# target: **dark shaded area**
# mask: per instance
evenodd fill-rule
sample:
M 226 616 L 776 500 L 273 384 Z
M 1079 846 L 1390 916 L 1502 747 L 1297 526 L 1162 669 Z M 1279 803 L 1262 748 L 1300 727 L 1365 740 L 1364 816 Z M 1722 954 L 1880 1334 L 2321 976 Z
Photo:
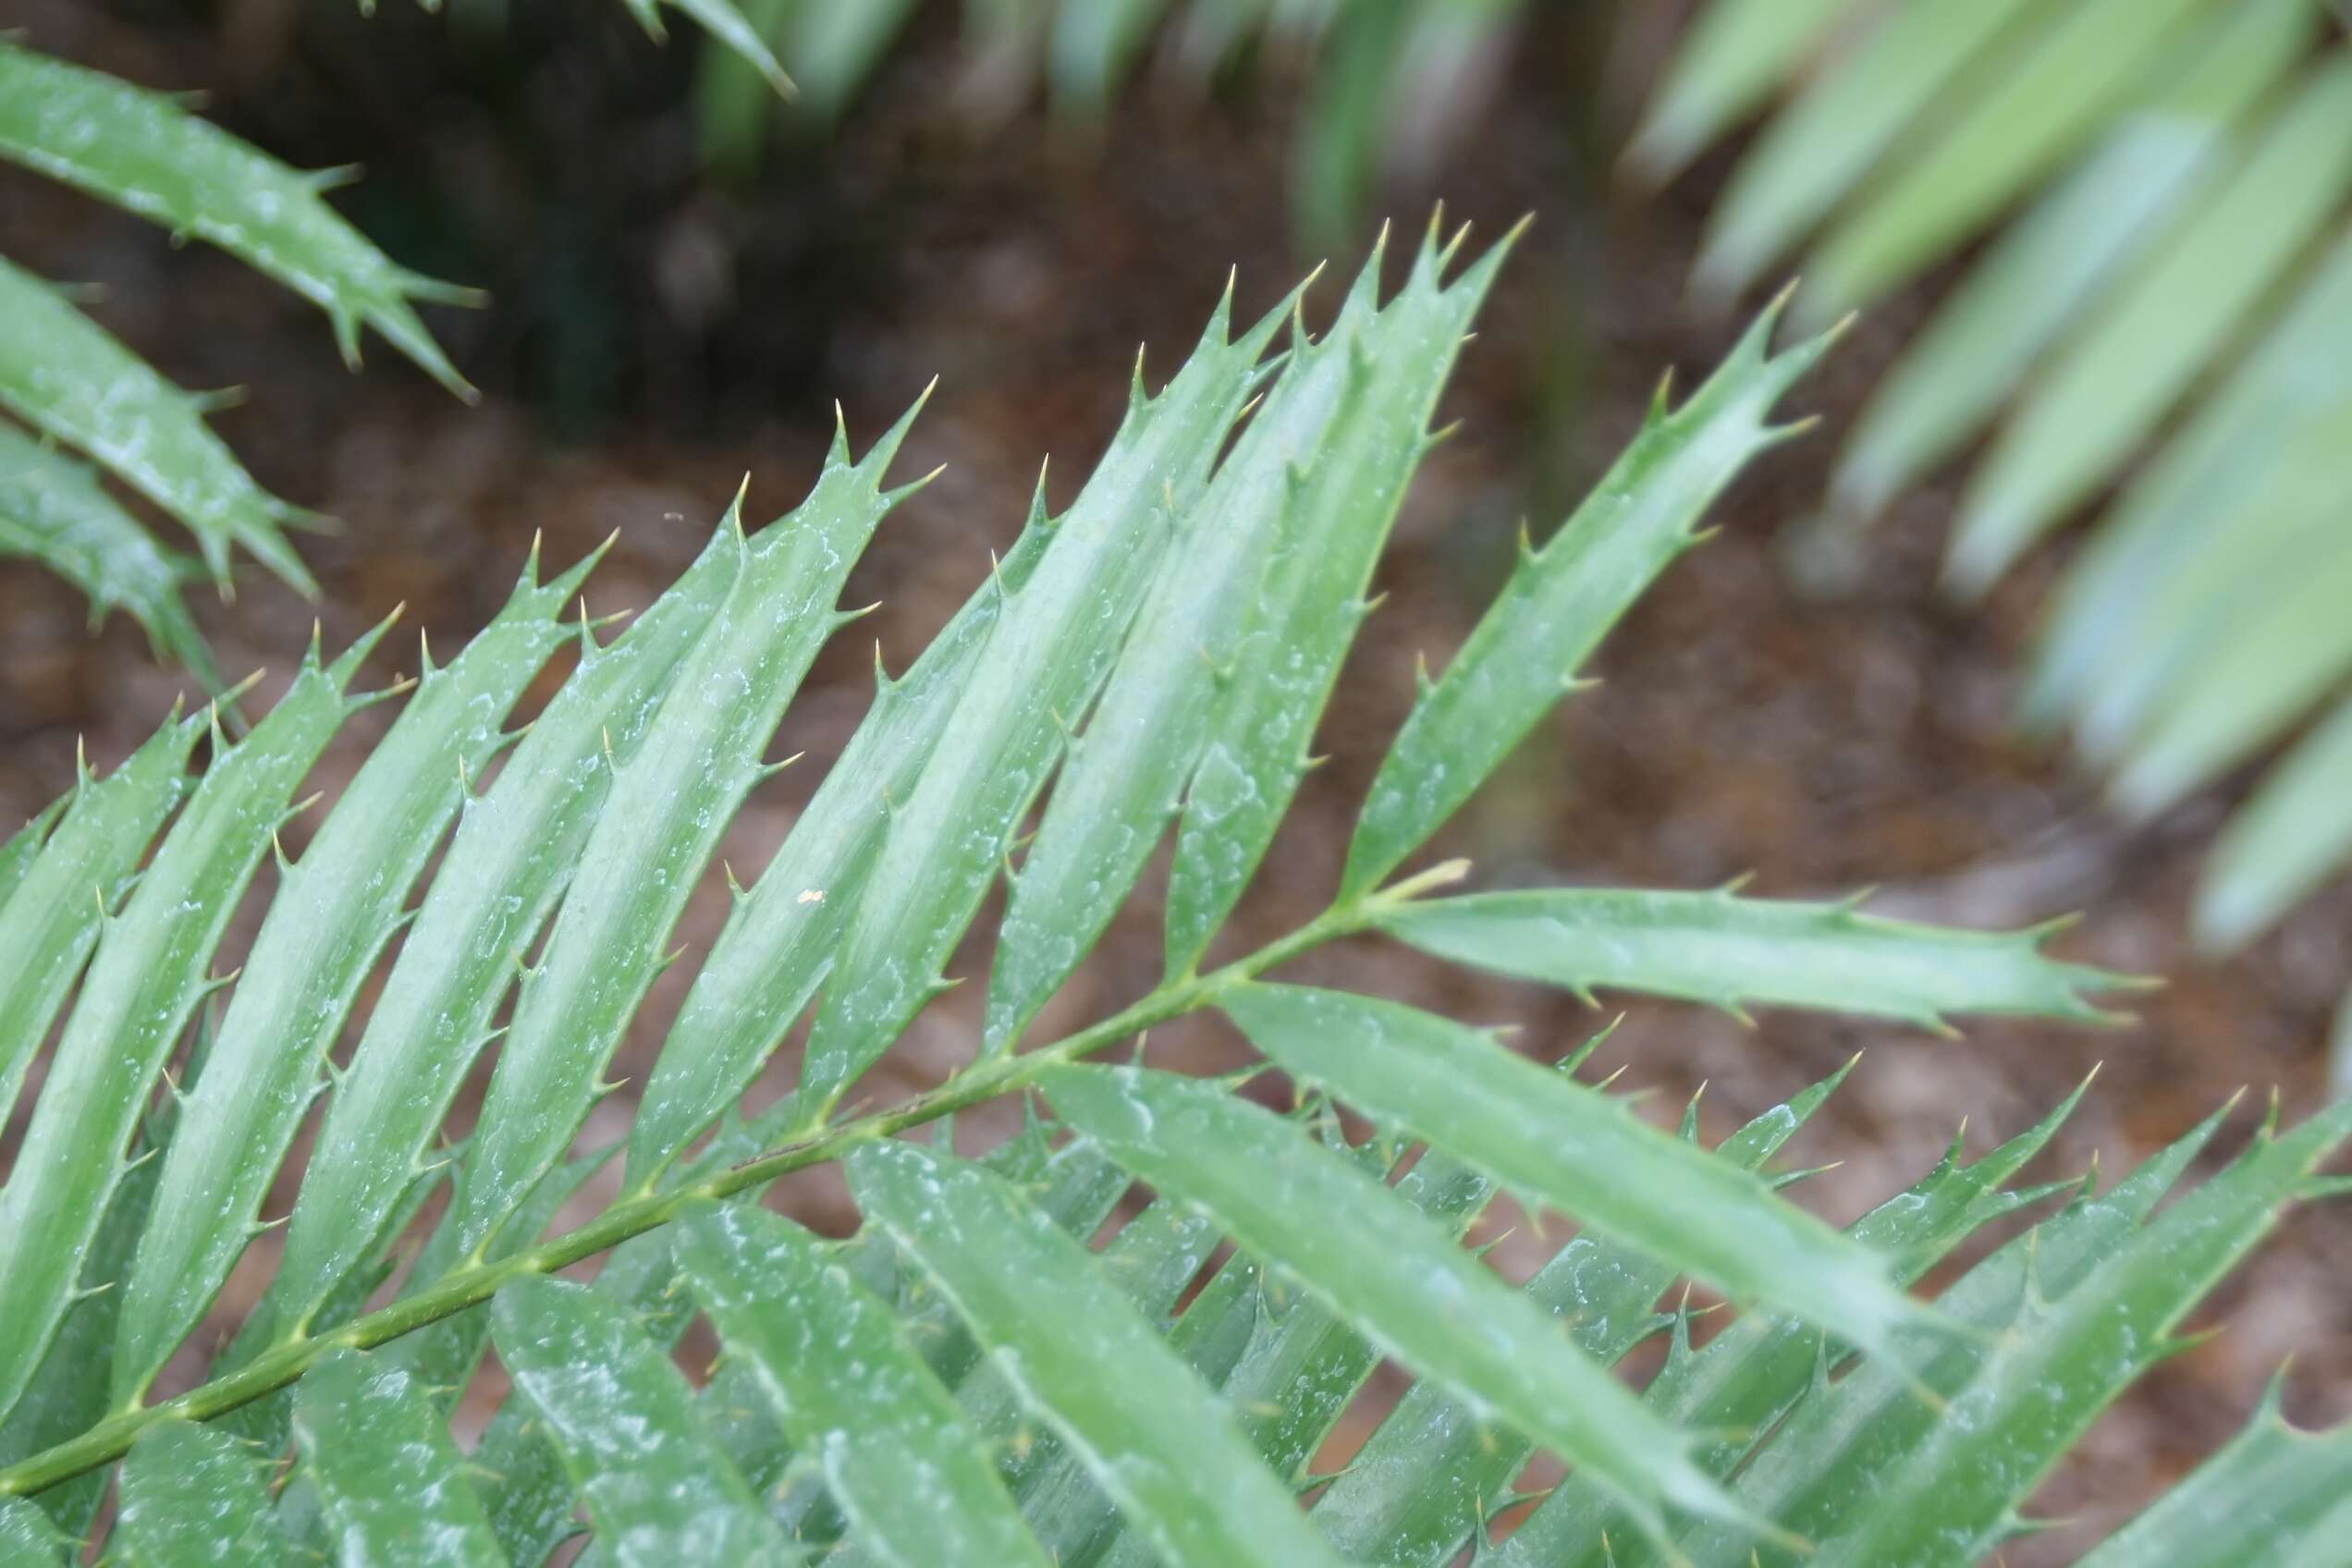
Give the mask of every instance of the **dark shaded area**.
M 433 317 L 485 405 L 464 409 L 377 344 L 349 376 L 312 309 L 233 263 L 13 170 L 0 168 L 0 250 L 53 277 L 104 283 L 100 319 L 186 386 L 250 385 L 252 402 L 215 422 L 265 484 L 343 520 L 341 533 L 303 543 L 326 591 L 316 607 L 249 571 L 236 605 L 197 606 L 227 670 L 291 668 L 316 613 L 332 645 L 407 602 L 407 620 L 452 648 L 496 611 L 535 532 L 558 565 L 623 531 L 589 593 L 595 612 L 643 605 L 686 561 L 747 472 L 755 516 L 782 511 L 815 472 L 839 399 L 862 447 L 937 374 L 942 386 L 906 449 L 902 472 L 949 471 L 884 527 L 851 587 L 895 669 L 977 582 L 1020 523 L 1043 454 L 1065 500 L 1118 418 L 1136 343 L 1172 366 L 1237 263 L 1243 308 L 1265 309 L 1300 269 L 1289 239 L 1287 98 L 1236 80 L 1200 101 L 1147 82 L 1093 146 L 1027 115 L 987 133 L 956 114 L 953 6 L 927 19 L 829 147 L 777 153 L 749 189 L 702 173 L 689 98 L 701 43 L 685 26 L 659 51 L 607 0 L 510 0 L 498 35 L 392 0 L 369 22 L 336 0 L 219 0 L 211 5 L 8 0 L 0 16 L 45 48 L 158 87 L 212 86 L 218 118 L 298 165 L 368 164 L 339 204 L 402 262 L 493 291 L 489 309 Z M 1835 603 L 1807 600 L 1779 568 L 1775 533 L 1809 507 L 1843 427 L 1921 304 L 1909 298 L 1874 314 L 1794 401 L 1829 434 L 1770 455 L 1717 510 L 1724 536 L 1684 560 L 1600 654 L 1601 688 L 1567 704 L 1447 837 L 1489 884 L 1535 878 L 1704 887 L 1752 869 L 1758 893 L 1793 897 L 1882 883 L 1881 911 L 1970 924 L 2014 925 L 2082 909 L 2069 956 L 2173 978 L 2126 1031 L 1972 1025 L 1959 1044 L 1852 1023 L 1770 1016 L 1755 1031 L 1695 1009 L 1638 1004 L 1602 1060 L 1661 1086 L 1661 1117 L 1703 1080 L 1710 1137 L 1873 1047 L 1793 1156 L 1844 1166 L 1802 1189 L 1841 1220 L 1919 1175 L 1966 1116 L 1972 1149 L 2020 1130 L 2104 1058 L 2105 1074 L 2044 1171 L 2124 1169 L 2247 1084 L 2298 1117 L 2318 1102 L 2325 1016 L 2352 968 L 2352 900 L 2331 893 L 2238 961 L 2201 965 L 2184 948 L 2186 899 L 2216 801 L 2126 835 L 2058 758 L 2032 754 L 2003 725 L 2042 573 L 2019 572 L 1983 616 L 1949 611 L 1930 592 L 1949 496 L 1917 496 L 1873 543 L 1862 582 Z M 1383 196 L 1415 233 L 1433 194 L 1491 237 L 1527 209 L 1541 216 L 1493 299 L 1446 406 L 1466 425 L 1424 469 L 1382 577 L 1391 597 L 1366 631 L 1321 742 L 1334 760 L 1314 776 L 1233 939 L 1263 939 L 1313 913 L 1331 885 L 1355 803 L 1408 700 L 1416 652 L 1442 660 L 1501 579 L 1520 517 L 1549 529 L 1629 435 L 1664 366 L 1703 374 L 1739 324 L 1693 316 L 1679 294 L 1721 159 L 1655 201 L 1611 190 L 1610 156 L 1680 8 L 1554 6 L 1534 21 L 1439 168 Z M 2233 1430 L 2283 1356 L 2297 1356 L 2288 1409 L 2309 1420 L 2352 1415 L 2352 1218 L 2301 1212 L 2205 1316 L 2233 1331 L 2152 1375 L 2062 1475 L 2044 1508 L 2110 1524 Z M 126 754 L 178 689 L 126 623 L 85 638 L 81 605 L 41 572 L 0 563 L 0 813 L 18 818 L 69 783 L 77 735 L 102 767 Z M 1525 1028 L 1528 1049 L 1553 1057 L 1603 1022 L 1570 1001 L 1366 947 L 1321 955 L 1301 972 Z M 823 657 L 778 745 L 812 760 L 756 795 L 728 853 L 747 882 L 864 708 L 871 650 L 852 634 Z M 1156 979 L 1159 941 L 1146 894 L 1047 1023 L 1094 1017 Z M 981 999 L 969 986 L 922 1019 L 873 1088 L 893 1097 L 967 1059 Z M 1195 1066 L 1241 1060 L 1238 1042 L 1203 1023 L 1159 1046 Z M 657 993 L 618 1071 L 641 1077 L 677 998 L 676 974 Z M 830 1176 L 790 1187 L 794 1209 L 837 1230 L 848 1217 Z M 332 790 L 385 721 L 372 712 L 331 753 L 320 784 Z M 2062 1534 L 2010 1552 L 2015 1563 L 2070 1562 L 2081 1538 Z M 705 946 L 724 912 L 716 897 L 690 911 L 682 938 Z M 1549 1249 L 1524 1231 L 1497 1256 L 1519 1273 Z M 626 1095 L 602 1105 L 592 1138 L 626 1127 Z M 2220 1141 L 2231 1152 L 2255 1121 L 2249 1105 Z M 267 1275 L 251 1258 L 231 1295 Z

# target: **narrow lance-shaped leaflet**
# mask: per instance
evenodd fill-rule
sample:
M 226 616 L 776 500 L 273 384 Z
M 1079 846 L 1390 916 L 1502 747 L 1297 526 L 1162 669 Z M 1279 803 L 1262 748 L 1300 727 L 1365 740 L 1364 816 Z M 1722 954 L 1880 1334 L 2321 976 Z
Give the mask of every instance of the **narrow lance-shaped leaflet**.
M 696 641 L 633 753 L 607 757 L 613 781 L 539 962 L 524 978 L 475 1131 L 458 1200 L 467 1256 L 477 1256 L 515 1202 L 562 1157 L 602 1089 L 600 1077 L 645 991 L 668 959 L 664 946 L 710 855 L 753 787 L 771 771 L 761 756 L 808 667 L 836 628 L 855 617 L 836 607 L 844 580 L 876 525 L 908 491 L 884 491 L 880 482 L 921 406 L 920 402 L 858 463 L 837 444 L 806 503 L 751 540 L 741 535 L 739 497 L 732 532 L 742 558 L 737 578 L 706 632 Z
M 281 862 L 277 888 L 202 1072 L 188 1094 L 126 1295 L 113 1378 L 118 1403 L 138 1397 L 203 1315 L 256 1228 L 256 1211 L 313 1097 L 360 986 L 403 920 L 409 895 L 475 775 L 507 742 L 501 721 L 565 635 L 557 619 L 597 558 L 594 557 L 541 585 L 535 550 L 507 606 L 448 667 L 435 668 L 421 642 L 421 674 L 398 720 L 353 778 L 298 863 Z
M 0 1343 L 0 1413 L 16 1403 L 74 1293 L 82 1260 L 126 1166 L 126 1144 L 157 1077 L 212 981 L 206 975 L 214 949 L 286 813 L 290 795 L 345 717 L 366 701 L 346 697 L 346 687 L 384 628 L 379 625 L 330 667 L 321 666 L 315 643 L 285 697 L 247 738 L 231 747 L 215 725 L 213 763 L 119 914 L 107 919 L 80 1000 L 65 1027 L 8 1184 L 0 1194 L 0 1320 L 11 1328 Z
M 492 1035 L 492 1022 L 521 961 L 571 876 L 611 778 L 604 748 L 633 748 L 689 648 L 704 631 L 738 574 L 738 547 L 722 528 L 688 570 L 609 646 L 600 646 L 583 625 L 580 663 L 520 741 L 490 790 L 463 800 L 459 824 L 335 1092 L 297 1200 L 282 1262 L 268 1299 L 288 1340 L 306 1333 L 320 1305 L 367 1259 L 407 1191 L 428 1164 L 427 1149 L 468 1070 Z
M 1835 334 L 1824 335 L 1774 357 L 1767 352 L 1781 306 L 1761 314 L 1717 373 L 1680 409 L 1669 410 L 1663 385 L 1642 431 L 1589 497 L 1540 550 L 1525 549 L 1511 578 L 1441 678 L 1425 686 L 1372 784 L 1346 863 L 1342 897 L 1359 896 L 1381 880 L 1451 817 L 1568 689 L 1578 667 L 1663 569 L 1693 543 L 1693 527 L 1707 507 L 1750 459 L 1801 428 L 1768 425 L 1770 409 L 1828 349 Z
M 1064 725 L 1076 723 L 1108 671 L 1175 528 L 1207 486 L 1212 462 L 1258 380 L 1257 362 L 1284 313 L 1278 311 L 1229 344 L 1230 288 L 1194 354 L 1157 398 L 1145 398 L 1138 370 L 1130 417 L 1078 499 L 1056 526 L 1050 544 L 1027 583 L 1005 595 L 972 676 L 909 799 L 897 804 L 823 995 L 802 1069 L 802 1106 L 813 1127 L 823 1122 L 851 1084 L 895 1040 L 913 1015 L 946 986 L 939 970 L 974 916 L 1023 817 L 1062 750 Z
M 1170 876 L 1164 947 L 1170 974 L 1192 972 L 1261 862 L 1309 767 L 1311 738 L 1357 630 L 1371 608 L 1366 594 L 1408 484 L 1436 437 L 1427 429 L 1435 403 L 1472 319 L 1524 224 L 1446 287 L 1439 280 L 1462 237 L 1440 250 L 1434 227 L 1405 288 L 1361 342 L 1349 344 L 1350 416 L 1294 477 L 1287 497 L 1280 547 L 1255 586 L 1209 738 L 1189 782 Z

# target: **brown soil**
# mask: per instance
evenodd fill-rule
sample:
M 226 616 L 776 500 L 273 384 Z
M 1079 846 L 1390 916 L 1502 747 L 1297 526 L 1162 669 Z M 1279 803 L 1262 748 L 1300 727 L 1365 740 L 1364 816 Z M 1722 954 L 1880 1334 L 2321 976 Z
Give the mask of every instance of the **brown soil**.
M 1098 147 L 1080 150 L 1035 117 L 977 138 L 944 111 L 953 48 L 936 27 L 812 171 L 785 170 L 750 199 L 696 185 L 675 104 L 579 133 L 598 148 L 645 142 L 654 169 L 609 167 L 636 201 L 600 210 L 628 337 L 598 360 L 548 355 L 508 307 L 435 322 L 492 395 L 469 410 L 376 345 L 365 375 L 343 372 L 314 313 L 232 263 L 9 170 L 0 170 L 0 250 L 53 276 L 105 283 L 102 319 L 184 385 L 253 386 L 251 404 L 216 422 L 266 484 L 343 522 L 304 548 L 325 590 L 315 606 L 248 571 L 236 604 L 197 606 L 227 670 L 290 668 L 316 615 L 332 647 L 406 602 L 406 622 L 452 648 L 495 612 L 535 532 L 557 565 L 621 532 L 588 592 L 592 611 L 643 606 L 691 556 L 745 472 L 755 514 L 781 511 L 815 471 L 838 396 L 861 443 L 941 375 L 901 467 L 948 472 L 888 523 L 851 586 L 896 668 L 949 614 L 1017 529 L 1043 454 L 1064 499 L 1117 419 L 1135 343 L 1171 365 L 1237 263 L 1244 308 L 1269 305 L 1294 274 L 1283 196 L 1284 125 L 1266 109 L 1140 92 Z M 1950 495 L 1920 493 L 1875 538 L 1849 594 L 1808 598 L 1782 569 L 1774 540 L 1816 497 L 1839 433 L 1922 305 L 1908 298 L 1875 313 L 1793 401 L 1826 432 L 1766 457 L 1716 509 L 1723 536 L 1679 564 L 1599 655 L 1599 690 L 1569 702 L 1445 838 L 1485 878 L 1705 887 L 1752 871 L 1758 894 L 1802 896 L 1880 884 L 1877 910 L 1989 926 L 2082 911 L 2066 956 L 2170 980 L 2115 1031 L 1972 1023 L 1960 1042 L 1847 1021 L 1768 1014 L 1756 1028 L 1694 1008 L 1636 1003 L 1600 1061 L 1659 1087 L 1661 1116 L 1702 1083 L 1710 1137 L 1869 1047 L 1868 1058 L 1791 1153 L 1799 1163 L 1844 1162 L 1799 1191 L 1841 1220 L 1923 1172 L 1966 1118 L 1972 1149 L 2020 1130 L 2103 1060 L 2101 1079 L 2040 1171 L 2121 1170 L 2250 1085 L 2219 1146 L 2233 1151 L 2274 1088 L 2291 1119 L 2320 1104 L 2326 1016 L 2352 969 L 2352 900 L 2332 891 L 2237 960 L 2202 962 L 2184 945 L 2185 904 L 2222 795 L 2127 833 L 2064 760 L 2024 747 L 2004 723 L 2050 561 L 2016 574 L 1984 614 L 1954 612 L 1931 592 Z M 1466 426 L 1425 469 L 1382 576 L 1390 595 L 1350 667 L 1313 777 L 1239 936 L 1263 938 L 1310 914 L 1330 884 L 1354 807 L 1408 697 L 1415 654 L 1447 655 L 1501 577 L 1519 517 L 1547 529 L 1626 439 L 1662 367 L 1702 374 L 1739 325 L 1690 312 L 1679 292 L 1721 159 L 1653 201 L 1609 190 L 1606 155 L 1668 30 L 1647 17 L 1603 51 L 1586 23 L 1539 26 L 1442 167 L 1388 194 L 1403 214 L 1439 192 L 1489 236 L 1528 209 L 1541 220 L 1506 272 L 1448 402 Z M 342 162 L 390 123 L 397 165 L 445 188 L 517 269 L 592 199 L 519 171 L 510 144 L 447 104 L 347 104 L 349 31 L 234 55 L 222 37 L 287 8 L 231 4 L 209 30 L 176 12 L 138 24 L 63 0 L 18 0 L 35 43 L 163 86 L 223 83 L 222 116 L 257 136 L 291 124 L 304 162 Z M 2301 1210 L 2200 1316 L 2230 1331 L 2156 1371 L 2101 1424 L 2043 1497 L 2043 1509 L 2109 1526 L 2224 1439 L 2291 1352 L 2290 1413 L 2310 1422 L 2352 1416 L 2352 1215 Z M 0 820 L 23 816 L 69 783 L 78 737 L 102 767 L 128 753 L 180 689 L 126 623 L 86 636 L 82 606 L 41 572 L 0 564 Z M 1528 1049 L 1555 1056 L 1602 1021 L 1569 999 L 1366 948 L 1321 954 L 1301 972 L 1523 1028 Z M 852 634 L 822 659 L 780 741 L 813 759 L 756 795 L 726 853 L 748 882 L 867 700 L 869 650 Z M 925 1015 L 870 1087 L 884 1099 L 938 1080 L 969 1054 L 979 998 L 970 986 Z M 1047 1021 L 1093 1017 L 1156 979 L 1157 931 L 1145 898 Z M 821 1173 L 790 1184 L 784 1202 L 832 1231 L 852 1222 L 839 1185 Z M 1194 1067 L 1242 1060 L 1239 1043 L 1206 1023 L 1171 1032 L 1161 1047 Z M 642 1077 L 687 966 L 658 988 L 618 1071 Z M 354 721 L 317 780 L 331 794 L 384 726 L 380 709 Z M 2069 1529 L 2014 1550 L 2014 1563 L 2070 1562 L 2089 1537 Z M 715 895 L 689 912 L 681 939 L 705 945 L 723 911 Z M 1550 1245 L 1522 1230 L 1496 1256 L 1515 1275 Z M 592 1138 L 627 1126 L 627 1093 L 600 1107 Z M 231 1284 L 236 1304 L 267 1276 L 258 1254 Z M 625 31 L 595 49 L 646 71 Z M 410 50 L 423 21 L 384 18 Z

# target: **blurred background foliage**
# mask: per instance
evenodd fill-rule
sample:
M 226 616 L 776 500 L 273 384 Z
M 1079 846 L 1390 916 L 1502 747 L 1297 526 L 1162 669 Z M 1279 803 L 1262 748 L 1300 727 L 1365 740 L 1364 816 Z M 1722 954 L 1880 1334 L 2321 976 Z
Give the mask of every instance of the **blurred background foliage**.
M 2292 741 L 2223 830 L 2194 910 L 2197 938 L 2209 952 L 2239 947 L 2352 861 L 2352 52 L 2318 0 L 1991 0 L 1966 5 L 1845 0 L 1716 0 L 1697 19 L 1631 146 L 1630 165 L 1654 184 L 1753 116 L 1765 116 L 1716 203 L 1691 278 L 1695 293 L 1723 301 L 1801 270 L 1797 316 L 1818 321 L 1872 304 L 1939 263 L 1956 274 L 1844 439 L 1822 520 L 1800 540 L 1801 562 L 1827 574 L 1893 500 L 1958 458 L 1966 472 L 1944 564 L 1947 589 L 1967 604 L 2076 515 L 2095 519 L 2048 601 L 2019 706 L 2021 722 L 2111 778 L 2110 801 L 2126 819 L 2147 821 Z M 2338 1025 L 2339 1083 L 2352 1088 L 2352 1002 Z

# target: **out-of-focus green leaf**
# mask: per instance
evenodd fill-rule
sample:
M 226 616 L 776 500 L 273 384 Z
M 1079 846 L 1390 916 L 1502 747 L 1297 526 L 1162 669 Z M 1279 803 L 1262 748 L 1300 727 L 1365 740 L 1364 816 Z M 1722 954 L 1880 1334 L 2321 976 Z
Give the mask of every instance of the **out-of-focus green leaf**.
M 2352 776 L 2352 704 L 2339 706 L 2266 775 L 2254 793 L 2233 815 L 2218 837 L 2199 891 L 2195 918 L 2198 938 L 2209 950 L 2225 951 L 2243 944 L 2352 859 L 2352 790 L 2344 786 Z
M 1710 892 L 1536 889 L 1410 901 L 1380 913 L 1378 927 L 1436 956 L 1568 988 L 1590 1001 L 1596 989 L 1615 988 L 1705 1002 L 1739 1015 L 1749 1001 L 1889 1016 L 1944 1033 L 1951 1013 L 2020 1014 L 2094 1023 L 2113 1020 L 2086 998 L 2131 983 L 2106 972 L 2050 959 L 2040 950 L 2052 925 L 1991 934 L 1893 921 L 1859 913 L 1856 902 L 1809 903 L 1746 899 L 1728 888 Z
M 1707 239 L 1694 269 L 1694 287 L 1726 300 L 1745 291 L 1826 214 L 1856 183 L 1867 178 L 1897 141 L 1995 38 L 2039 0 L 1976 0 L 1968 5 L 1929 2 L 1885 8 L 1856 7 L 1869 18 L 1869 32 L 1767 126 L 1741 164 L 1710 215 Z
M 196 536 L 207 569 L 216 581 L 227 582 L 231 543 L 243 547 L 298 590 L 315 596 L 316 585 L 281 532 L 308 516 L 262 489 L 204 421 L 206 400 L 180 390 L 81 312 L 49 284 L 0 257 L 0 315 L 10 326 L 0 345 L 0 406 L 49 436 L 84 452 L 188 527 Z
M 1857 211 L 1841 222 L 1807 262 L 1802 311 L 1815 320 L 1872 302 L 1967 237 L 2084 145 L 2150 70 L 2192 37 L 2194 20 L 2220 0 L 2082 0 L 2079 4 L 2042 6 L 1980 70 L 1984 88 L 1952 118 L 1916 138 L 1914 153 L 1876 182 Z
M 2352 508 L 2352 472 L 2341 456 L 2352 441 L 2352 404 L 2347 404 L 2314 449 L 2287 454 L 2244 515 L 2248 529 L 2276 540 L 2233 577 L 2218 581 L 2181 634 L 2172 689 L 2116 759 L 2111 793 L 2125 812 L 2144 819 L 2251 757 L 2336 691 L 2352 662 L 2352 629 L 2337 612 L 2352 590 L 2352 552 L 2341 549 L 2341 521 Z
M 649 35 L 658 40 L 666 35 L 657 6 L 664 3 L 687 15 L 732 53 L 757 71 L 778 95 L 791 98 L 796 88 L 770 50 L 765 38 L 731 0 L 622 0 L 629 10 Z
M 2307 521 L 2290 508 L 2259 504 L 2279 495 L 2282 471 L 2324 459 L 2330 434 L 2352 408 L 2352 239 L 2338 242 L 2241 365 L 2133 483 L 2116 511 L 2095 532 L 2061 586 L 2023 704 L 2028 721 L 2047 729 L 2073 709 L 2083 744 L 2098 756 L 2111 756 L 2157 705 L 2181 658 L 2181 648 L 2212 584 L 2242 577 L 2248 556 L 2277 548 Z M 2228 529 L 2211 526 L 2217 515 L 2233 519 Z
M 2186 72 L 2114 124 L 2093 153 L 1989 245 L 1892 368 L 1856 423 L 1832 481 L 1832 508 L 1849 521 L 1868 518 L 1984 427 L 2045 348 L 2099 299 L 2099 291 L 2164 231 L 2169 218 L 2215 168 L 2234 123 L 2304 56 L 2316 27 L 2309 0 L 2252 0 L 2225 9 L 2207 24 Z M 1917 14 L 1968 12 L 1967 6 L 1915 7 Z
M 350 171 L 300 173 L 187 111 L 170 96 L 141 89 L 110 76 L 0 42 L 0 155 L 160 224 L 178 239 L 193 235 L 237 256 L 325 311 L 345 360 L 357 366 L 361 325 L 370 326 L 449 389 L 470 399 L 475 396 L 410 308 L 412 300 L 472 304 L 477 294 L 398 266 L 321 199 Z
M 1979 593 L 2030 544 L 2095 489 L 2150 432 L 2238 330 L 2336 211 L 2352 178 L 2352 61 L 2321 69 L 2261 129 L 2240 162 L 2217 182 L 2211 196 L 2160 240 L 2151 257 L 2070 339 L 2040 386 L 2028 395 L 1970 483 L 1948 562 L 1949 575 L 1966 593 Z
M 181 584 L 199 573 L 194 562 L 156 544 L 144 528 L 107 495 L 89 468 L 7 426 L 0 424 L 0 555 L 18 555 L 43 563 L 80 589 L 92 602 L 93 623 L 113 608 L 124 609 L 142 627 L 158 654 L 185 665 L 208 689 L 218 690 L 221 678 L 181 596 Z
M 1811 53 L 1852 8 L 1848 0 L 1719 0 L 1701 14 L 1686 43 L 1676 55 L 1627 153 L 1628 161 L 1649 179 L 1662 184 L 1710 142 L 1765 103 L 1782 77 Z

